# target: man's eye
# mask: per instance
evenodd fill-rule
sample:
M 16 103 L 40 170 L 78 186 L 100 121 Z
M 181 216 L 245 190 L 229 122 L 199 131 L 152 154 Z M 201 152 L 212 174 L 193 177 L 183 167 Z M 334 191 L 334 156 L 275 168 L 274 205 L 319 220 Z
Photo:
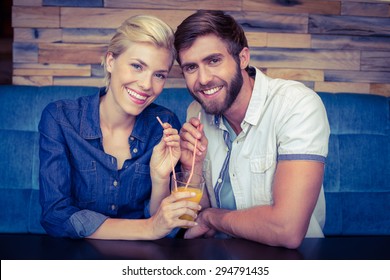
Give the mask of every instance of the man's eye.
M 219 62 L 221 60 L 218 58 L 214 58 L 210 60 L 210 64 L 215 64 Z
M 183 70 L 183 71 L 187 73 L 191 73 L 195 71 L 197 67 L 194 65 L 187 65 L 189 66 L 185 66 Z

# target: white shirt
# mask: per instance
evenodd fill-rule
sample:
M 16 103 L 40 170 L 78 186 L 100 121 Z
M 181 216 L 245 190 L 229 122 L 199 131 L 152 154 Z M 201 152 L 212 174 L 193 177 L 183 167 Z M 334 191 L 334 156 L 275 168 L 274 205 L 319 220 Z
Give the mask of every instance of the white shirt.
M 229 173 L 232 189 L 235 197 L 237 209 L 243 209 L 258 205 L 273 205 L 272 184 L 278 160 L 311 160 L 324 162 L 328 152 L 328 144 L 330 131 L 325 108 L 320 98 L 315 92 L 298 82 L 279 79 L 272 79 L 263 74 L 260 70 L 256 69 L 256 77 L 251 99 L 244 119 L 241 125 L 242 131 L 235 139 L 230 151 Z M 227 130 L 220 117 L 205 113 L 200 104 L 195 101 L 188 107 L 187 118 L 196 117 L 201 110 L 201 121 L 204 125 L 205 134 L 208 139 L 208 149 L 206 159 L 203 167 L 208 191 L 212 207 L 219 207 L 214 189 L 218 187 L 222 182 L 220 174 L 229 153 L 229 149 L 224 140 L 224 131 Z M 322 229 L 325 222 L 325 198 L 322 186 L 321 191 L 314 211 L 312 215 L 306 237 L 323 237 Z

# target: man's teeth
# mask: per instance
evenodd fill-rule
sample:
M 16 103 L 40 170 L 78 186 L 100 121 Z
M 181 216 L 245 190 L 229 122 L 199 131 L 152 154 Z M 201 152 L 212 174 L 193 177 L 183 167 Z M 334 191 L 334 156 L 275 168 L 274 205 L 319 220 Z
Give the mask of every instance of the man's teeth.
M 148 98 L 145 96 L 143 96 L 129 89 L 127 89 L 128 94 L 138 99 L 142 100 L 146 100 Z
M 223 87 L 217 87 L 207 90 L 203 90 L 203 93 L 207 95 L 211 95 L 215 93 L 221 89 Z

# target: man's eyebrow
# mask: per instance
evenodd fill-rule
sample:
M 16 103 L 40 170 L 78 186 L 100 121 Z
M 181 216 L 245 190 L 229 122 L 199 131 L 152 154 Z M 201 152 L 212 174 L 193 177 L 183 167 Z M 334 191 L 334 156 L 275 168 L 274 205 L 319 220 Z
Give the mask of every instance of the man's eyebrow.
M 214 53 L 212 54 L 211 54 L 207 56 L 202 59 L 202 62 L 206 62 L 211 60 L 212 59 L 223 57 L 223 54 L 219 53 Z M 188 66 L 195 65 L 198 63 L 190 62 L 186 62 L 188 63 L 183 63 L 181 64 L 181 68 L 187 67 Z

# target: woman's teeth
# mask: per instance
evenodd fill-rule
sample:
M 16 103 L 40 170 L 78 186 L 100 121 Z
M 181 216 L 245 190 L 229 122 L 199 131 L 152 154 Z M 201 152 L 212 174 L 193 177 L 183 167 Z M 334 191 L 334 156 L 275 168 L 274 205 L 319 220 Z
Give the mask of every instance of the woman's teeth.
M 148 98 L 145 96 L 143 96 L 129 89 L 127 89 L 128 94 L 140 100 L 145 100 Z

